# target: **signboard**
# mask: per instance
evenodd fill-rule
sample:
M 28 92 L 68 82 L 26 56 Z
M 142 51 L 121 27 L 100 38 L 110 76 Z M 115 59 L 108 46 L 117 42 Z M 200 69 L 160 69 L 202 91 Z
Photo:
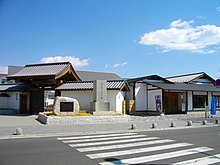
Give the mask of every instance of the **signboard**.
M 60 102 L 60 112 L 73 112 L 73 102 Z
M 155 95 L 156 111 L 159 112 L 163 111 L 162 110 L 162 108 L 161 105 L 162 107 L 161 102 L 161 95 Z

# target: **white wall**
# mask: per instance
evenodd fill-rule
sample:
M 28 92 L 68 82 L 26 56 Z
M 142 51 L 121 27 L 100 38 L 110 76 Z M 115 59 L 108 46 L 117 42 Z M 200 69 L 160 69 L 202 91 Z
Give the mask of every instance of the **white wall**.
M 80 110 L 90 110 L 90 103 L 93 102 L 93 91 L 87 90 L 83 91 L 61 91 L 61 96 L 70 97 L 75 99 L 78 100 L 78 101 L 80 105 Z M 113 90 L 108 90 L 107 93 L 107 101 L 110 102 L 110 110 L 118 113 L 122 113 L 122 102 L 124 99 L 124 92 Z
M 136 83 L 135 94 L 135 103 L 136 111 L 146 111 L 147 109 L 147 84 L 143 83 Z
M 124 94 L 125 96 L 124 92 L 120 91 L 112 90 L 108 90 L 107 93 L 107 101 L 110 102 L 110 110 L 118 113 L 122 114 L 122 105 L 124 98 Z
M 156 108 L 156 104 L 155 97 L 156 95 L 160 95 L 161 97 L 161 107 L 163 105 L 162 94 L 162 90 L 160 89 L 156 90 L 148 90 L 148 110 L 151 111 L 157 111 Z
M 0 97 L 0 108 L 3 109 L 8 109 L 8 97 Z
M 80 106 L 80 110 L 90 110 L 90 102 L 93 102 L 93 91 L 87 90 L 83 91 L 61 91 L 61 96 L 70 97 L 75 99 L 79 102 Z
M 17 110 L 18 111 L 19 111 L 20 95 L 18 92 L 9 92 L 11 93 L 6 93 L 11 97 L 0 97 L 0 108 L 13 109 Z
M 20 93 L 16 92 L 17 93 L 14 92 L 12 93 L 8 93 L 9 95 L 10 96 L 8 105 L 9 109 L 19 109 L 20 97 Z

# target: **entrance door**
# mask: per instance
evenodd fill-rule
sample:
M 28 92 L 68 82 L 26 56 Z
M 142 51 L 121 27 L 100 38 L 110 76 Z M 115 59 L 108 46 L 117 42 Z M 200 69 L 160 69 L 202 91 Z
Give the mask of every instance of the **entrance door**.
M 22 114 L 26 114 L 27 112 L 27 94 L 20 94 L 20 105 L 19 110 L 20 108 L 19 113 Z
M 40 89 L 35 89 L 31 91 L 30 98 L 31 107 L 30 108 L 30 112 L 31 114 L 35 114 L 41 112 L 45 111 L 44 110 L 44 90 Z
M 178 112 L 178 93 L 170 92 L 165 92 L 164 97 L 164 102 L 165 114 L 177 114 Z

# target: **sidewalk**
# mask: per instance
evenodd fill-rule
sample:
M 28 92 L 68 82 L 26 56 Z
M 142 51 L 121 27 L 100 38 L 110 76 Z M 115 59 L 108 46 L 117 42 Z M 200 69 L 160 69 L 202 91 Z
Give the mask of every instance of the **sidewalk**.
M 37 116 L 31 115 L 33 116 L 15 115 L 17 116 L 7 115 L 0 115 L 0 139 L 9 138 L 25 137 L 58 136 L 76 134 L 88 133 L 109 132 L 113 132 L 111 131 L 117 132 L 128 131 L 132 131 L 131 127 L 132 123 L 135 128 L 134 131 L 149 131 L 165 129 L 169 129 L 192 128 L 199 127 L 216 126 L 220 126 L 220 124 L 215 124 L 215 120 L 220 120 L 219 112 L 215 117 L 211 118 L 205 118 L 205 114 L 197 112 L 198 113 L 193 113 L 178 115 L 153 116 L 130 116 L 129 122 L 123 123 L 112 123 L 90 124 L 85 124 L 63 125 L 45 125 L 40 123 L 36 120 Z M 17 128 L 22 128 L 22 135 L 13 135 Z M 192 121 L 192 126 L 187 126 L 187 121 Z M 156 128 L 152 128 L 152 123 L 156 123 Z M 207 124 L 203 125 L 203 120 L 207 120 Z M 172 122 L 176 127 L 170 127 Z

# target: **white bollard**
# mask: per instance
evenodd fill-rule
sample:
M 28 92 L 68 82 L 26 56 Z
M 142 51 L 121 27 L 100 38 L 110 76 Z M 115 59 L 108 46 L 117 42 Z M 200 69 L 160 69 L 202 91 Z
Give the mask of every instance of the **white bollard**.
M 157 123 L 152 123 L 152 128 L 157 128 Z
M 207 121 L 205 119 L 202 123 L 203 125 L 207 125 Z
M 192 126 L 192 121 L 187 121 L 187 126 Z
M 171 122 L 171 127 L 176 127 L 176 123 L 175 122 Z
M 16 135 L 22 135 L 22 129 L 20 128 L 16 128 L 15 136 Z
M 137 124 L 131 124 L 131 128 L 129 129 L 133 130 L 137 128 L 136 125 Z

